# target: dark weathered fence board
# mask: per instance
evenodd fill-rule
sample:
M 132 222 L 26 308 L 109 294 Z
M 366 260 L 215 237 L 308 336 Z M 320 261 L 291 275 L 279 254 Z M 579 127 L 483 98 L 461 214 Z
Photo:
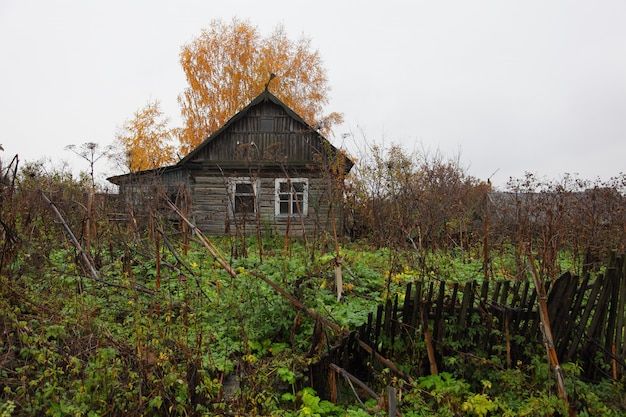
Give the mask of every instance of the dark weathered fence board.
M 499 303 L 502 305 L 507 305 L 507 301 L 509 293 L 510 286 L 511 282 L 509 281 L 504 281 L 503 287 L 502 290 L 502 294 Z
M 446 356 L 498 358 L 509 368 L 519 361 L 527 364 L 532 354 L 544 354 L 535 286 L 528 280 L 512 281 L 469 281 L 464 284 L 450 283 L 441 280 L 415 281 L 406 286 L 403 304 L 397 295 L 378 306 L 375 312 L 368 313 L 366 323 L 343 339 L 341 345 L 329 347 L 327 356 L 311 367 L 311 379 L 329 381 L 327 374 L 319 373 L 321 368 L 328 369 L 330 363 L 340 364 L 342 369 L 348 370 L 364 381 L 372 377 L 372 367 L 386 367 L 401 376 L 409 378 L 446 371 Z M 585 377 L 592 381 L 611 376 L 619 381 L 626 373 L 626 268 L 623 257 L 615 257 L 604 273 L 594 278 L 587 270 L 581 277 L 566 273 L 553 282 L 546 282 L 548 312 L 559 363 L 577 361 L 583 366 Z M 410 372 L 393 370 L 396 358 L 412 365 Z M 330 391 L 318 386 L 320 396 L 337 394 L 336 380 L 330 382 Z M 471 327 L 478 317 L 481 321 L 481 332 L 471 332 Z M 407 346 L 399 351 L 399 346 Z
M 618 265 L 616 260 L 615 266 L 607 270 L 608 279 L 607 286 L 610 294 L 610 298 L 607 315 L 607 323 L 605 341 L 605 348 L 607 352 L 612 352 L 613 350 L 616 337 L 616 324 L 618 311 L 619 287 Z M 607 362 L 612 359 L 606 354 Z
M 580 317 L 577 328 L 573 336 L 571 345 L 567 353 L 567 357 L 573 358 L 575 352 L 578 348 L 578 346 L 587 331 L 587 324 L 590 316 L 596 303 L 596 300 L 601 288 L 603 279 L 603 275 L 599 275 L 594 283 L 591 287 L 591 292 L 587 299 L 582 315 Z
M 460 329 L 465 329 L 467 321 L 468 313 L 473 306 L 474 290 L 475 282 L 473 281 L 466 284 L 463 292 L 463 296 L 461 306 L 461 310 L 457 322 Z M 466 335 L 466 332 L 460 330 L 457 334 L 457 340 L 459 340 Z
M 518 360 L 523 360 L 528 342 L 542 343 L 538 313 L 536 305 L 537 293 L 528 280 L 467 282 L 463 285 L 456 283 L 449 284 L 440 280 L 434 280 L 428 283 L 417 281 L 407 285 L 403 304 L 399 306 L 398 297 L 379 306 L 374 316 L 370 313 L 367 322 L 359 332 L 359 337 L 375 348 L 382 346 L 382 352 L 394 354 L 394 340 L 400 336 L 407 345 L 426 339 L 429 349 L 429 364 L 424 363 L 417 368 L 425 369 L 430 365 L 431 370 L 441 364 L 446 355 L 454 352 L 449 346 L 445 346 L 446 340 L 464 340 L 470 334 L 468 330 L 473 316 L 477 315 L 482 319 L 483 335 L 476 333 L 463 346 L 474 346 L 488 354 L 502 354 L 501 348 L 496 346 L 506 345 L 506 363 L 510 365 Z M 599 350 L 614 367 L 623 366 L 618 373 L 623 374 L 626 369 L 624 358 L 626 351 L 624 332 L 626 323 L 626 275 L 622 258 L 616 258 L 605 274 L 599 274 L 591 284 L 588 272 L 582 278 L 568 273 L 546 286 L 549 290 L 547 299 L 549 316 L 558 356 L 565 362 L 574 360 L 593 361 Z M 521 343 L 515 336 L 522 336 L 526 342 Z
M 486 304 L 488 302 L 489 286 L 489 282 L 488 280 L 484 280 L 481 289 L 481 295 L 480 300 L 484 303 Z
M 415 287 L 415 294 L 413 299 L 413 303 L 410 323 L 413 328 L 416 328 L 418 324 L 418 316 L 420 307 L 420 303 L 422 302 L 422 293 L 423 281 L 417 281 Z
M 412 282 L 408 282 L 406 287 L 404 299 L 404 305 L 402 309 L 402 323 L 405 324 L 410 325 L 411 312 L 412 304 L 411 298 L 412 290 Z
M 564 362 L 574 359 L 569 356 L 570 346 L 572 346 L 574 342 L 571 336 L 577 325 L 576 318 L 580 317 L 582 313 L 582 308 L 585 295 L 590 277 L 588 273 L 583 276 L 582 281 L 577 287 L 576 294 L 573 305 L 571 306 L 570 313 L 571 317 L 566 329 L 567 343 L 563 343 L 558 347 L 557 352 Z M 578 283 L 580 279 L 579 277 L 573 277 L 575 278 L 574 282 Z M 574 352 L 577 347 L 575 345 L 571 351 Z
M 610 280 L 609 274 L 605 274 L 604 276 L 595 310 L 592 315 L 591 323 L 589 326 L 589 336 L 587 340 L 587 345 L 595 351 L 590 339 L 599 340 L 602 336 L 604 329 L 602 325 L 606 320 L 608 308 L 608 303 L 610 299 Z
M 374 346 L 378 346 L 379 339 L 380 337 L 380 333 L 382 320 L 382 316 L 383 306 L 379 305 L 377 309 L 376 318 L 376 325 L 374 331 Z
M 520 297 L 520 292 L 519 294 L 521 283 L 520 281 L 516 281 L 511 291 L 512 295 L 512 299 L 509 305 L 509 307 L 514 309 L 519 301 Z
M 392 353 L 394 352 L 395 346 L 395 338 L 397 333 L 398 325 L 397 327 L 398 319 L 398 297 L 396 293 L 393 308 L 391 314 L 390 335 L 389 335 L 391 340 L 390 343 Z
M 497 281 L 499 282 L 496 282 L 496 286 L 494 292 L 492 296 L 492 303 L 497 303 L 500 295 L 500 291 L 502 286 L 502 282 L 501 281 Z
M 626 360 L 626 342 L 625 338 L 626 326 L 626 268 L 624 256 L 622 255 L 620 265 L 619 282 L 620 286 L 617 311 L 618 310 L 616 326 L 617 327 L 616 334 L 616 352 L 622 359 Z
M 523 292 L 523 294 L 520 300 L 519 305 L 522 307 L 526 305 L 530 287 L 530 282 L 528 281 L 524 281 Z
M 560 277 L 556 282 L 561 284 L 555 287 L 551 293 L 551 299 L 549 302 L 550 325 L 552 330 L 555 346 L 558 352 L 560 346 L 567 344 L 568 338 L 567 330 L 569 322 L 571 321 L 570 312 L 570 308 L 574 303 L 574 298 L 576 294 L 576 286 L 574 280 L 577 278 L 568 272 Z
M 441 319 L 442 319 L 443 306 L 445 294 L 445 281 L 439 281 L 439 291 L 436 303 L 436 308 L 435 312 L 434 319 L 433 340 L 440 340 L 440 336 L 441 328 L 443 324 Z

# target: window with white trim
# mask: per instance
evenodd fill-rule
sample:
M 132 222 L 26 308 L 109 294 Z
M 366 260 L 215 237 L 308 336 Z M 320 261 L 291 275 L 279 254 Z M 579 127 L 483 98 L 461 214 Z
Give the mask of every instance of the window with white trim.
M 230 209 L 231 215 L 253 215 L 257 212 L 258 206 L 258 200 L 260 185 L 260 180 L 247 177 L 234 177 L 229 179 L 229 191 Z
M 306 216 L 308 213 L 308 178 L 302 178 L 289 179 L 285 178 L 279 178 L 275 180 L 275 212 L 276 216 Z

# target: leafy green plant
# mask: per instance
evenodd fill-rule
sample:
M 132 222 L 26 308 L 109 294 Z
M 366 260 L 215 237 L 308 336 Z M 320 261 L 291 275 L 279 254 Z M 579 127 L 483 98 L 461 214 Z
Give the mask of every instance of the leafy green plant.
M 5 402 L 0 402 L 0 417 L 10 417 L 15 409 L 16 407 L 14 402 L 10 400 L 9 400 Z
M 418 387 L 429 393 L 437 406 L 442 407 L 455 412 L 459 412 L 462 408 L 462 404 L 465 398 L 469 393 L 469 385 L 465 382 L 456 379 L 449 373 L 443 372 L 443 373 L 421 377 L 418 381 Z
M 320 399 L 312 388 L 304 388 L 299 394 L 301 397 L 302 404 L 297 414 L 298 417 L 316 417 L 337 416 L 346 411 L 342 408 L 336 406 L 328 401 Z
M 345 293 L 339 303 L 333 290 L 332 257 L 311 256 L 312 247 L 293 240 L 288 257 L 281 242 L 264 244 L 263 263 L 253 249 L 255 241 L 246 242 L 249 257 L 231 257 L 228 261 L 238 276 L 227 275 L 202 248 L 192 243 L 185 256 L 181 247 L 178 258 L 161 249 L 160 289 L 156 287 L 156 265 L 143 241 L 115 246 L 102 253 L 100 272 L 115 287 L 81 278 L 74 251 L 65 246 L 51 251 L 41 271 L 23 269 L 21 276 L 0 277 L 0 322 L 7 335 L 0 348 L 9 361 L 0 372 L 0 381 L 6 386 L 0 397 L 0 411 L 14 415 L 64 415 L 113 414 L 132 409 L 138 414 L 244 413 L 266 415 L 361 416 L 378 412 L 376 404 L 365 408 L 347 396 L 340 405 L 332 405 L 307 388 L 310 367 L 330 349 L 338 338 L 332 328 L 321 329 L 325 339 L 318 347 L 320 355 L 309 356 L 315 323 L 263 281 L 248 272 L 261 272 L 290 292 L 309 309 L 318 312 L 341 328 L 356 329 L 380 303 L 397 295 L 402 304 L 406 283 L 421 280 L 430 283 L 436 273 L 453 274 L 455 269 L 467 268 L 459 280 L 473 279 L 476 263 L 465 254 L 455 253 L 447 266 L 444 252 L 435 252 L 426 260 L 433 273 L 424 275 L 414 254 L 388 249 L 375 250 L 361 244 L 342 246 Z M 473 314 L 464 330 L 453 320 L 443 323 L 437 344 L 443 360 L 439 375 L 425 375 L 419 364 L 427 363 L 425 341 L 420 337 L 379 337 L 380 348 L 386 350 L 401 370 L 416 377 L 414 385 L 404 383 L 369 363 L 365 364 L 374 390 L 381 390 L 390 384 L 403 389 L 398 408 L 405 416 L 488 415 L 540 415 L 565 409 L 552 391 L 551 375 L 542 349 L 511 337 L 510 341 L 524 346 L 525 359 L 507 370 L 503 359 L 506 347 L 502 324 L 495 320 L 490 332 L 479 314 Z M 564 364 L 571 400 L 581 415 L 600 409 L 604 415 L 618 415 L 624 402 L 622 385 L 605 381 L 594 385 L 582 380 L 576 364 Z M 233 243 L 228 239 L 214 240 L 223 253 L 230 253 Z M 241 386 L 226 396 L 224 382 L 235 378 Z M 472 347 L 487 337 L 490 343 L 488 353 Z M 444 296 L 450 297 L 454 287 L 447 285 Z
M 467 399 L 462 405 L 462 410 L 476 415 L 481 417 L 485 417 L 491 412 L 498 410 L 498 405 L 491 400 L 487 394 L 482 393 L 480 394 L 476 394 L 467 398 Z

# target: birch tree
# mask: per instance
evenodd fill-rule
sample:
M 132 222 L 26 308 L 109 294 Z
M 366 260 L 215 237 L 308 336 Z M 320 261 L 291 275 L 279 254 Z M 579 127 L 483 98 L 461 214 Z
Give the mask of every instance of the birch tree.
M 245 106 L 266 87 L 308 123 L 317 128 L 324 134 L 328 134 L 333 124 L 341 122 L 342 118 L 339 113 L 323 114 L 323 108 L 328 102 L 329 84 L 320 54 L 317 50 L 312 50 L 310 38 L 302 37 L 296 41 L 289 39 L 283 25 L 278 25 L 268 37 L 262 37 L 258 29 L 248 22 L 235 18 L 229 23 L 219 20 L 213 20 L 208 28 L 181 49 L 180 62 L 189 85 L 178 98 L 184 126 L 178 132 L 183 155 L 192 150 Z
M 169 118 L 164 116 L 158 100 L 150 101 L 142 108 L 137 110 L 132 118 L 126 121 L 121 129 L 116 135 L 117 141 L 121 144 L 124 153 L 123 158 L 129 170 L 133 172 L 161 167 L 175 162 L 175 148 L 171 141 L 173 136 L 173 131 L 169 126 Z

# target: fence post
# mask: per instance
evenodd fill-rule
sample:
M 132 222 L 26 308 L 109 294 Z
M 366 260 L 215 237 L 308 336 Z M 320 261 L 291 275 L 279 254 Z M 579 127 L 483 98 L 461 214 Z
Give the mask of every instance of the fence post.
M 527 253 L 535 286 L 536 286 L 538 305 L 544 341 L 548 356 L 550 366 L 552 367 L 554 372 L 558 390 L 558 397 L 568 403 L 568 400 L 564 382 L 564 376 L 557 357 L 551 330 L 546 298 L 545 288 L 540 280 L 531 251 L 528 249 Z

